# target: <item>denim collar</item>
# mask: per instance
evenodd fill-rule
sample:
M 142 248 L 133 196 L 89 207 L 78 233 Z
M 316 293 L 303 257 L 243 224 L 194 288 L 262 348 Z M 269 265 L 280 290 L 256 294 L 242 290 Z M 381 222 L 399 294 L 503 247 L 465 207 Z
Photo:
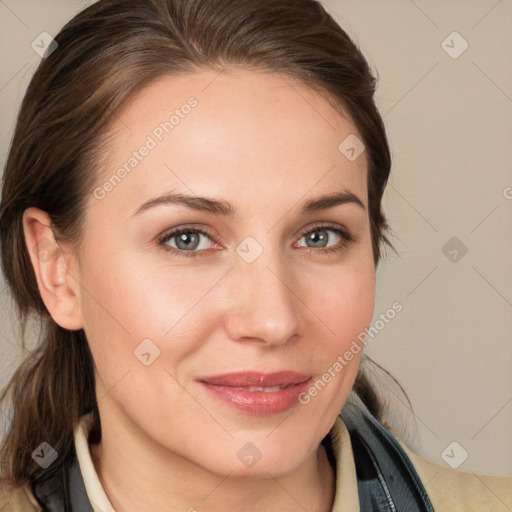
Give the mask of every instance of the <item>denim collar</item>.
M 366 512 L 395 512 L 404 510 L 408 512 L 434 512 L 433 506 L 423 485 L 411 461 L 404 450 L 396 439 L 370 412 L 358 396 L 352 391 L 340 414 L 349 431 L 354 456 L 358 485 L 360 509 Z

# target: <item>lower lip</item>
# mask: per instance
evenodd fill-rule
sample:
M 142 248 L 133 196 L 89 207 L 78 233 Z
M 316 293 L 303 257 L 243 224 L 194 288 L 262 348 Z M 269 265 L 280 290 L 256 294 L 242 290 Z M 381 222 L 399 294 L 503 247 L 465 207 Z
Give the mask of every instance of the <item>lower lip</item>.
M 309 379 L 302 383 L 290 386 L 281 390 L 272 392 L 258 391 L 253 392 L 240 388 L 227 386 L 215 385 L 205 382 L 200 382 L 207 390 L 219 399 L 248 414 L 259 415 L 270 415 L 279 413 L 289 409 L 298 403 L 298 398 L 300 394 L 307 389 L 312 379 Z

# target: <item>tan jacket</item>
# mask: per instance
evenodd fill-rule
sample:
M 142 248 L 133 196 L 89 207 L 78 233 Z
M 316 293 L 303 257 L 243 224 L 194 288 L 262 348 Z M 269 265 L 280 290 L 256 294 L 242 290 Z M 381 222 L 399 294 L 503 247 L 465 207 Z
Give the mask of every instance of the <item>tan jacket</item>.
M 479 475 L 455 470 L 449 467 L 432 462 L 412 451 L 388 423 L 383 421 L 384 426 L 390 431 L 407 453 L 417 472 L 436 512 L 512 512 L 512 478 Z M 349 432 L 341 417 L 338 417 L 330 432 L 337 467 L 335 500 L 331 512 L 359 512 L 359 504 L 356 473 Z M 89 498 L 93 506 L 94 512 L 115 512 L 102 487 L 94 468 L 88 447 L 87 437 L 90 426 L 90 416 L 84 416 L 75 434 L 75 446 L 80 467 Z M 42 512 L 32 494 L 28 484 L 15 490 L 10 490 L 5 487 L 0 488 L 0 512 Z

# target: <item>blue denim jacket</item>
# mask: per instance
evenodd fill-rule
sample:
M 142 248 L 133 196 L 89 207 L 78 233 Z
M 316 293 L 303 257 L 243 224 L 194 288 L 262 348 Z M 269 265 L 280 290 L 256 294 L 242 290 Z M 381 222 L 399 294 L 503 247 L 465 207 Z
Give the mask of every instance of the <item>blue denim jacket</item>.
M 347 400 L 340 414 L 350 434 L 358 485 L 358 492 L 361 511 L 398 512 L 434 512 L 433 507 L 425 489 L 411 461 L 396 439 L 368 410 L 359 398 L 352 393 L 351 400 Z

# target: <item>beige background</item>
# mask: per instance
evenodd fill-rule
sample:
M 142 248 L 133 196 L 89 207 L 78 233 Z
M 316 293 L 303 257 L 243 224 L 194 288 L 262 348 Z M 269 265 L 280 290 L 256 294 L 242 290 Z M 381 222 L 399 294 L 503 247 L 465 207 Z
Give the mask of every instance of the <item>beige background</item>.
M 396 418 L 402 418 L 404 434 L 418 453 L 445 465 L 442 453 L 449 454 L 460 470 L 512 477 L 512 228 L 512 2 L 508 0 L 451 1 L 373 0 L 324 0 L 324 5 L 359 45 L 380 77 L 377 98 L 389 135 L 394 163 L 385 198 L 385 208 L 396 236 L 392 240 L 401 256 L 389 251 L 386 260 L 379 266 L 377 298 L 374 321 L 398 300 L 404 307 L 367 345 L 367 353 L 400 380 L 412 402 L 415 415 L 409 414 L 388 381 L 383 381 L 380 389 L 391 390 Z M 0 160 L 4 163 L 19 103 L 40 57 L 31 49 L 31 42 L 43 31 L 55 35 L 64 23 L 88 3 L 74 0 L 0 0 L 0 100 L 2 116 L 0 126 Z M 0 340 L 2 351 L 0 384 L 5 384 L 19 357 L 12 306 L 4 282 L 0 280 Z M 465 40 L 469 48 L 453 59 L 463 48 Z M 461 257 L 462 243 L 468 251 Z

